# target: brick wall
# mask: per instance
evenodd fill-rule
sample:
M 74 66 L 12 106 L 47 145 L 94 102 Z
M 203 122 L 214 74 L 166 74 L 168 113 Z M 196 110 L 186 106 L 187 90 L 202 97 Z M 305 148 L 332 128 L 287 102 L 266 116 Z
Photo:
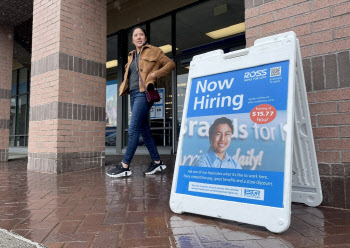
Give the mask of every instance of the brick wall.
M 105 133 L 105 122 L 106 72 L 105 66 L 106 60 L 106 37 L 107 33 L 106 6 L 106 0 L 93 0 L 89 1 L 81 0 L 72 1 L 60 0 L 49 1 L 35 0 L 33 15 L 33 39 L 31 79 L 30 121 L 29 128 L 28 170 L 58 173 L 80 170 L 104 165 Z
M 299 39 L 303 61 L 304 72 L 315 141 L 317 156 L 323 191 L 324 199 L 322 204 L 342 208 L 350 208 L 350 72 L 350 62 L 349 58 L 350 42 L 350 2 L 346 0 L 313 0 L 308 1 L 302 0 L 245 0 L 246 32 L 247 46 L 251 46 L 257 38 L 268 36 L 278 33 L 289 31 L 294 31 Z
M 0 79 L 0 161 L 8 161 L 9 136 L 10 112 L 10 107 L 12 76 L 13 45 L 13 27 L 2 25 L 0 25 L 0 72 L 1 70 Z

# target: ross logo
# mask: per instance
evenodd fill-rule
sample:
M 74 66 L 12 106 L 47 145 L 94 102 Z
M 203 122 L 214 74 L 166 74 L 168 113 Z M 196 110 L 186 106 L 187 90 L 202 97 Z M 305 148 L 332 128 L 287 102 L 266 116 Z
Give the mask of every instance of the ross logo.
M 259 190 L 255 190 L 245 189 L 244 192 L 244 196 L 251 198 L 260 198 L 260 192 Z
M 245 72 L 244 77 L 245 81 L 250 81 L 250 80 L 266 78 L 267 73 L 267 69 L 264 69 L 262 70 L 253 71 L 249 72 Z

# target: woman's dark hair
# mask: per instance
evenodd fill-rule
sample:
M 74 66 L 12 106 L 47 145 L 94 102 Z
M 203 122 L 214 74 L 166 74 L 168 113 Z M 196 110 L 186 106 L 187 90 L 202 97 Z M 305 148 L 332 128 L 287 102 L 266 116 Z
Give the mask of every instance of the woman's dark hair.
M 215 130 L 218 125 L 221 124 L 228 124 L 231 129 L 231 130 L 233 134 L 233 125 L 231 120 L 225 117 L 221 117 L 221 118 L 216 119 L 210 127 L 209 130 L 209 140 L 211 141 L 214 135 Z
M 146 42 L 148 42 L 149 38 L 148 40 L 148 35 L 145 29 L 140 26 L 137 26 L 133 28 L 131 32 L 131 39 L 133 35 L 133 34 L 136 29 L 141 29 L 143 32 L 146 38 Z

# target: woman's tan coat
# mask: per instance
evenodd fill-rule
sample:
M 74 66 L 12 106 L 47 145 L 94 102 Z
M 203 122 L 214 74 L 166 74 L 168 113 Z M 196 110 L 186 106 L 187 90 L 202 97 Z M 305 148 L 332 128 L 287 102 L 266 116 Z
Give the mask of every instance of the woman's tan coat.
M 147 44 L 141 48 L 139 60 L 139 71 L 145 85 L 146 85 L 146 90 L 150 83 L 154 86 L 155 80 L 151 77 L 151 73 L 155 74 L 157 78 L 163 77 L 170 73 L 175 67 L 175 63 L 171 59 L 166 56 L 160 48 Z M 129 94 L 129 82 L 128 77 L 130 64 L 133 62 L 133 57 L 136 50 L 129 52 L 128 58 L 128 62 L 125 67 L 126 70 L 124 75 L 124 79 L 119 89 L 119 94 L 120 96 Z M 140 92 L 145 92 L 144 87 L 139 79 L 139 86 Z

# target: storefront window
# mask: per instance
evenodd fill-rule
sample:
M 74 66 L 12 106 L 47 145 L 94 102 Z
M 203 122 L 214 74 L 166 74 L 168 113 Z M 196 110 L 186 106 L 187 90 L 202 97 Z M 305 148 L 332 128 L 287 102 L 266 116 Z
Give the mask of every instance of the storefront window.
M 22 68 L 17 70 L 13 71 L 12 76 L 11 102 L 10 125 L 10 146 L 28 146 L 28 136 L 29 114 L 29 69 L 25 68 Z
M 18 78 L 17 73 L 18 75 L 18 70 L 16 70 L 12 72 L 12 83 L 11 92 L 11 96 L 15 96 L 17 93 L 17 82 Z
M 106 131 L 112 131 L 109 129 L 116 129 L 117 125 L 117 79 L 113 79 L 115 80 L 111 80 L 107 81 L 106 86 Z
M 118 37 L 117 35 L 107 39 L 107 61 L 106 66 L 107 72 L 107 76 L 117 73 L 117 67 L 119 63 L 118 58 Z
M 150 24 L 150 44 L 158 47 L 162 49 L 165 54 L 169 57 L 172 57 L 172 53 L 171 28 L 171 16 L 166 16 L 166 17 L 153 21 Z
M 153 106 L 151 110 L 150 119 L 150 124 L 155 141 L 158 146 L 172 146 L 172 137 L 171 133 L 172 125 L 172 108 L 173 104 L 172 91 L 172 75 L 170 74 L 162 78 L 157 81 L 157 88 L 163 92 L 163 97 L 161 101 Z M 171 58 L 172 57 L 171 26 L 171 16 L 166 16 L 166 17 L 150 22 L 150 43 L 155 46 L 161 48 L 166 55 Z
M 185 9 L 176 13 L 176 45 L 178 49 L 176 53 L 179 54 L 189 52 L 194 49 L 198 50 L 200 46 L 219 41 L 233 35 L 244 32 L 244 10 L 245 12 L 244 1 L 212 0 L 210 1 L 206 1 L 190 8 Z
M 15 135 L 15 129 L 16 125 L 15 127 L 16 110 L 16 97 L 12 97 L 11 100 L 11 108 L 10 112 L 11 110 L 10 117 L 10 135 Z
M 189 68 L 189 63 L 185 63 L 180 60 L 180 61 L 177 62 L 177 120 L 179 124 L 180 127 L 182 119 L 182 118 L 184 107 L 184 103 L 186 92 Z
M 28 106 L 27 105 L 27 95 L 22 95 L 18 96 L 18 101 L 16 115 L 16 135 L 21 135 L 26 134 L 26 125 L 25 125 L 27 117 L 27 110 Z
M 116 146 L 117 117 L 117 72 L 119 64 L 118 57 L 118 36 L 114 36 L 107 39 L 107 62 L 106 66 L 107 70 L 106 95 L 106 117 L 105 121 L 106 125 L 106 142 L 105 142 L 107 146 Z
M 28 85 L 28 70 L 25 68 L 23 68 L 19 70 L 19 75 L 18 90 L 18 94 L 20 94 L 27 93 L 28 89 L 27 87 Z

